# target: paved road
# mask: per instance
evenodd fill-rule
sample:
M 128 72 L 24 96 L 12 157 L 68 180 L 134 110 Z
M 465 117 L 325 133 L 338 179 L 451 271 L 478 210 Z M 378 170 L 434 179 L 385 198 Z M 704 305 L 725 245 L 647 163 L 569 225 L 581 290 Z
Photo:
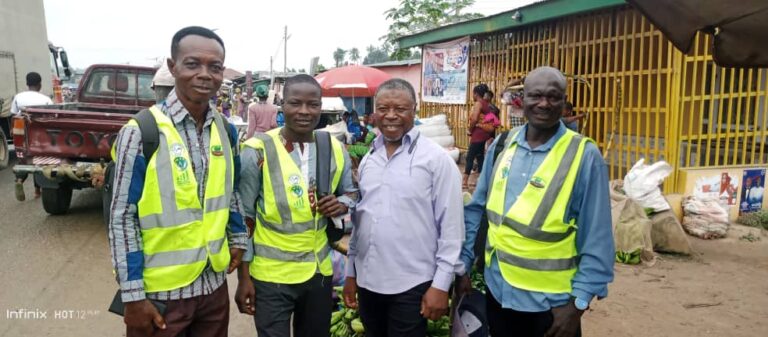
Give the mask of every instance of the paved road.
M 42 209 L 41 199 L 34 199 L 31 178 L 25 186 L 28 199 L 24 202 L 16 201 L 14 195 L 13 173 L 10 168 L 0 171 L 0 270 L 3 274 L 0 278 L 0 337 L 33 336 L 74 336 L 83 337 L 124 336 L 124 326 L 121 318 L 106 311 L 117 287 L 113 277 L 105 227 L 102 222 L 100 193 L 95 190 L 74 191 L 70 213 L 62 216 L 50 216 Z M 230 336 L 255 336 L 255 329 L 251 318 L 238 313 L 232 300 Z M 230 275 L 230 294 L 234 294 L 236 280 Z M 24 318 L 19 318 L 13 311 L 26 310 Z

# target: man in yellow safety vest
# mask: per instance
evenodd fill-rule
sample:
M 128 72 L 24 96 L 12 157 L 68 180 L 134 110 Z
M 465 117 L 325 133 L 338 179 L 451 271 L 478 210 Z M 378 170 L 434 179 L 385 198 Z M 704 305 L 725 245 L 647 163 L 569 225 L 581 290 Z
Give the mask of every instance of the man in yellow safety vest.
M 210 98 L 220 86 L 223 79 L 225 49 L 222 39 L 209 29 L 194 26 L 182 29 L 173 36 L 171 47 L 171 58 L 167 60 L 168 67 L 175 80 L 175 87 L 162 104 L 143 111 L 127 124 L 120 130 L 114 153 L 116 161 L 109 234 L 113 263 L 121 290 L 127 336 L 187 336 L 191 330 L 197 336 L 227 336 L 229 317 L 229 301 L 225 273 L 235 271 L 247 244 L 247 231 L 242 219 L 238 193 L 235 188 L 239 158 L 237 141 L 233 127 L 209 103 Z M 145 144 L 143 138 L 155 133 L 156 139 Z M 154 153 L 146 151 L 154 145 Z M 157 124 L 153 129 L 147 124 Z
M 566 79 L 558 69 L 540 66 L 525 77 L 523 105 L 527 124 L 509 134 L 498 157 L 487 156 L 485 165 L 491 169 L 483 171 L 472 200 L 465 208 L 466 239 L 461 256 L 465 270 L 457 288 L 460 294 L 469 291 L 469 277 L 474 259 L 473 248 L 483 212 L 487 214 L 488 228 L 484 254 L 487 312 L 491 336 L 581 336 L 580 319 L 593 297 L 607 297 L 607 285 L 613 278 L 614 248 L 611 223 L 607 168 L 594 142 L 566 128 L 560 119 L 565 101 Z M 490 148 L 495 148 L 498 138 Z
M 286 80 L 284 88 L 284 103 L 285 127 L 259 133 L 245 142 L 242 152 L 242 166 L 240 188 L 247 225 L 253 225 L 253 240 L 238 273 L 239 283 L 235 298 L 240 312 L 254 316 L 258 337 L 290 337 L 292 329 L 294 337 L 327 336 L 330 332 L 332 266 L 326 226 L 335 226 L 354 204 L 357 199 L 357 189 L 353 186 L 349 157 L 341 143 L 327 134 L 313 131 L 319 120 L 321 107 L 321 87 L 313 77 L 306 75 L 297 75 Z M 321 150 L 322 137 L 326 137 L 325 148 Z M 319 161 L 329 163 L 324 168 Z M 329 179 L 320 179 L 322 173 Z M 290 323 L 293 314 L 293 330 Z M 322 190 L 330 192 L 324 196 Z

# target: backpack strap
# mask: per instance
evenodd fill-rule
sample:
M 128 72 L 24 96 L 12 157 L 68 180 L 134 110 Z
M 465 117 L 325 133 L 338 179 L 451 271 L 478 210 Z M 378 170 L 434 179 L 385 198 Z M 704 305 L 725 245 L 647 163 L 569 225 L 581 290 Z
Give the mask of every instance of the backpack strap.
M 143 109 L 132 118 L 136 121 L 140 130 L 142 139 L 143 154 L 147 162 L 149 162 L 150 158 L 156 151 L 159 145 L 159 130 L 155 119 L 149 109 Z
M 331 188 L 330 165 L 331 157 L 332 159 L 330 133 L 322 131 L 315 131 L 316 152 L 316 161 L 317 167 L 316 172 L 318 197 L 322 197 L 331 193 L 330 188 Z
M 507 142 L 506 141 L 510 131 L 506 131 L 499 135 L 499 136 L 493 152 L 493 159 L 492 163 L 496 163 L 495 162 L 499 155 L 504 149 Z

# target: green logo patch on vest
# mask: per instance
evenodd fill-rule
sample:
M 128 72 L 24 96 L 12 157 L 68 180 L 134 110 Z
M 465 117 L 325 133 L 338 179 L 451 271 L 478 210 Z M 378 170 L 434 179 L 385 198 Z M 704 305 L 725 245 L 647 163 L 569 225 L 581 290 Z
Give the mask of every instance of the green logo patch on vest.
M 534 176 L 529 182 L 531 185 L 537 188 L 543 188 L 545 187 L 545 183 L 543 179 L 540 177 L 538 177 Z
M 212 155 L 217 156 L 222 156 L 223 154 L 222 146 L 220 145 L 214 145 L 211 147 L 211 151 Z
M 173 160 L 178 169 L 182 171 L 186 170 L 188 164 L 187 160 L 183 157 L 175 157 Z

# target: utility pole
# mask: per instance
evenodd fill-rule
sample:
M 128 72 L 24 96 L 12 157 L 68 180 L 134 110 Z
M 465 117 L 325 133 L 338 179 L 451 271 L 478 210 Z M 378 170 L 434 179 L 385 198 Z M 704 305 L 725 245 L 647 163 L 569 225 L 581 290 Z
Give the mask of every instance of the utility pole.
M 274 86 L 273 88 L 274 82 L 273 63 L 273 57 L 270 57 L 270 90 L 274 90 Z
M 287 42 L 288 38 L 287 30 L 287 26 L 286 24 L 284 31 L 284 74 L 286 74 L 285 76 L 287 76 Z

